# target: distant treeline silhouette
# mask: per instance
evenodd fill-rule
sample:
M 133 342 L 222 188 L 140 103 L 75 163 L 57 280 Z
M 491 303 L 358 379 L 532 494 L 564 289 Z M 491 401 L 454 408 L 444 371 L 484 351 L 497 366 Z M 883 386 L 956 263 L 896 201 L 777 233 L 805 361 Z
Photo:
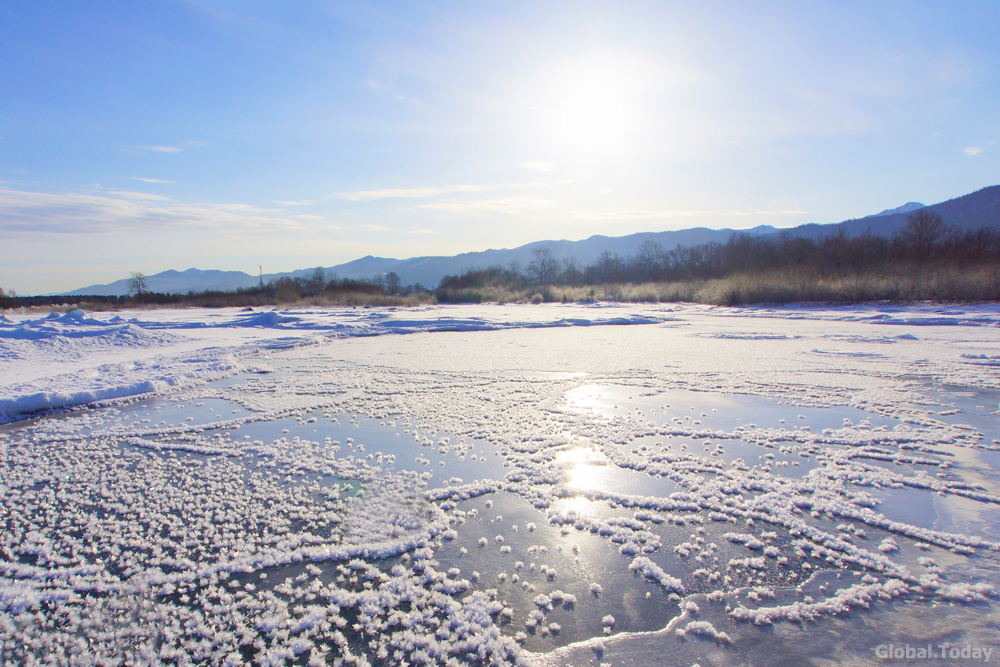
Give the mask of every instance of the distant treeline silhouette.
M 895 299 L 995 300 L 999 297 L 993 276 L 1000 267 L 1000 231 L 990 227 L 965 232 L 946 226 L 939 214 L 923 209 L 907 215 L 905 227 L 889 238 L 869 232 L 851 238 L 842 231 L 817 239 L 782 234 L 759 236 L 737 232 L 725 243 L 709 243 L 666 250 L 656 242 L 644 241 L 630 258 L 604 251 L 594 263 L 583 267 L 573 258 L 558 259 L 547 247 L 533 250 L 534 258 L 523 270 L 516 264 L 469 270 L 461 275 L 444 277 L 434 295 L 442 302 L 509 300 L 556 301 L 580 300 L 582 286 L 583 297 L 634 300 L 689 300 L 724 304 L 800 300 L 811 297 L 837 301 Z M 769 290 L 748 290 L 746 286 L 763 281 L 772 285 Z M 853 289 L 838 291 L 837 284 L 854 285 Z M 637 285 L 648 285 L 645 290 L 635 290 Z
M 96 309 L 142 306 L 240 307 L 277 305 L 281 304 L 370 306 L 375 305 L 411 305 L 432 300 L 433 296 L 421 284 L 402 286 L 396 273 L 362 280 L 338 277 L 319 267 L 306 276 L 283 277 L 253 286 L 229 291 L 213 290 L 183 294 L 165 294 L 146 290 L 145 275 L 134 273 L 130 283 L 132 291 L 129 295 L 41 296 L 19 296 L 6 294 L 0 288 L 0 308 L 13 308 L 43 306 L 66 306 L 85 303 Z

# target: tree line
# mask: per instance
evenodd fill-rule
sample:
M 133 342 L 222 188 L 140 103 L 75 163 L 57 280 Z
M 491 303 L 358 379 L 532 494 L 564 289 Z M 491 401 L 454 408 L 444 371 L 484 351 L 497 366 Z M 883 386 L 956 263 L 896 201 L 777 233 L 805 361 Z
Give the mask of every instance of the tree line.
M 517 264 L 474 269 L 457 276 L 445 276 L 435 294 L 440 301 L 462 300 L 479 287 L 501 286 L 510 290 L 541 289 L 550 286 L 571 287 L 634 283 L 658 283 L 713 280 L 744 274 L 759 274 L 796 269 L 802 277 L 837 277 L 928 266 L 964 266 L 1000 263 L 1000 230 L 990 227 L 964 232 L 946 225 L 940 215 L 923 208 L 907 216 L 904 228 L 888 238 L 870 232 L 851 238 L 842 230 L 818 239 L 797 237 L 788 233 L 760 236 L 735 232 L 726 243 L 711 242 L 692 246 L 680 246 L 667 250 L 655 241 L 645 240 L 629 258 L 605 250 L 593 264 L 582 266 L 573 258 L 557 258 L 549 248 L 533 248 L 533 260 L 523 269 Z
M 0 289 L 0 308 L 67 305 L 84 302 L 111 308 L 141 305 L 145 306 L 164 305 L 221 307 L 232 306 L 263 306 L 309 301 L 316 305 L 390 305 L 431 299 L 432 295 L 421 284 L 402 286 L 400 277 L 395 272 L 363 279 L 342 278 L 321 268 L 317 268 L 304 276 L 285 276 L 252 286 L 239 288 L 230 291 L 212 290 L 182 294 L 165 294 L 150 290 L 147 277 L 142 272 L 133 272 L 127 280 L 128 295 L 44 296 L 18 296 Z

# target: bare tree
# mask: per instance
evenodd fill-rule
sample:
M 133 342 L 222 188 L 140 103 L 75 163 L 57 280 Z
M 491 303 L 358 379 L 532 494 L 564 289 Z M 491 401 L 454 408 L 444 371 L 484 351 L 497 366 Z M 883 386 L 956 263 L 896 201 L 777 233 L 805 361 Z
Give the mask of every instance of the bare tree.
M 556 279 L 559 267 L 559 263 L 550 249 L 546 248 L 536 248 L 532 250 L 534 258 L 528 265 L 527 270 L 529 276 L 535 284 L 551 284 Z
M 306 296 L 313 296 L 318 294 L 324 290 L 327 284 L 327 276 L 325 270 L 321 267 L 316 267 L 310 275 L 305 280 L 303 286 L 303 291 Z
M 581 285 L 583 278 L 583 273 L 579 264 L 575 256 L 562 258 L 562 264 L 563 268 L 562 275 L 563 282 L 568 285 L 574 286 Z
M 401 280 L 399 275 L 394 272 L 389 272 L 385 277 L 385 287 L 386 293 L 390 296 L 394 296 L 399 293 L 401 285 Z
M 906 218 L 906 224 L 899 232 L 900 238 L 917 259 L 925 259 L 929 256 L 936 246 L 948 233 L 948 229 L 945 225 L 941 216 L 925 208 L 909 214 Z
M 148 287 L 146 277 L 142 272 L 132 272 L 129 277 L 127 283 L 129 295 L 130 294 L 137 297 L 148 291 Z
M 635 257 L 635 261 L 642 274 L 643 278 L 651 280 L 656 278 L 659 273 L 664 260 L 664 250 L 660 243 L 647 239 L 641 243 L 637 250 Z
M 617 282 L 622 274 L 623 266 L 623 261 L 617 252 L 613 254 L 605 250 L 599 256 L 595 266 L 597 273 L 598 280 L 603 283 Z
M 519 262 L 512 261 L 508 264 L 507 269 L 504 273 L 504 279 L 507 284 L 512 285 L 520 285 L 522 278 Z

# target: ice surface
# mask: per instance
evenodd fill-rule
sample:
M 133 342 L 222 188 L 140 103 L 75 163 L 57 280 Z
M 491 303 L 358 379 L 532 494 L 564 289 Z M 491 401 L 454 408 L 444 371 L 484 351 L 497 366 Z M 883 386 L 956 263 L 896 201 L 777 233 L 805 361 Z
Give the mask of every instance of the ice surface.
M 518 328 L 637 324 L 660 323 L 672 318 L 663 311 L 609 307 L 571 305 L 528 309 L 511 307 L 428 307 L 405 310 L 343 308 L 339 309 L 248 312 L 238 309 L 220 309 L 215 311 L 169 310 L 127 311 L 102 319 L 79 310 L 39 318 L 15 315 L 0 321 L 0 369 L 4 381 L 0 389 L 0 423 L 35 412 L 151 393 L 234 374 L 245 368 L 240 361 L 264 351 L 328 342 L 336 338 L 443 331 L 479 331 Z
M 809 660 L 871 662 L 875 646 L 886 641 L 994 643 L 1000 570 L 998 372 L 995 364 L 1000 318 L 996 307 L 743 308 L 553 305 L 266 311 L 137 311 L 108 316 L 76 312 L 44 317 L 10 314 L 0 325 L 1 400 L 9 423 L 0 428 L 0 489 L 6 521 L 0 534 L 0 653 L 8 664 L 48 657 L 67 664 L 207 663 L 306 664 L 727 664 Z

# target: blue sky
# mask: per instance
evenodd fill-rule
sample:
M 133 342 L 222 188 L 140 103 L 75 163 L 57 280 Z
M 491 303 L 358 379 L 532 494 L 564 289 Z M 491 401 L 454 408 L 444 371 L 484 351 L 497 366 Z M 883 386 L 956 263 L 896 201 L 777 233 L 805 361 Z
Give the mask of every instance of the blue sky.
M 0 286 L 24 294 L 56 292 L 142 273 L 193 267 L 273 272 L 340 263 L 369 254 L 399 258 L 516 246 L 541 239 L 571 239 L 702 226 L 736 228 L 841 221 L 916 200 L 932 204 L 1000 181 L 1000 2 L 585 2 L 421 3 L 173 1 L 76 3 L 12 0 L 0 8 Z

